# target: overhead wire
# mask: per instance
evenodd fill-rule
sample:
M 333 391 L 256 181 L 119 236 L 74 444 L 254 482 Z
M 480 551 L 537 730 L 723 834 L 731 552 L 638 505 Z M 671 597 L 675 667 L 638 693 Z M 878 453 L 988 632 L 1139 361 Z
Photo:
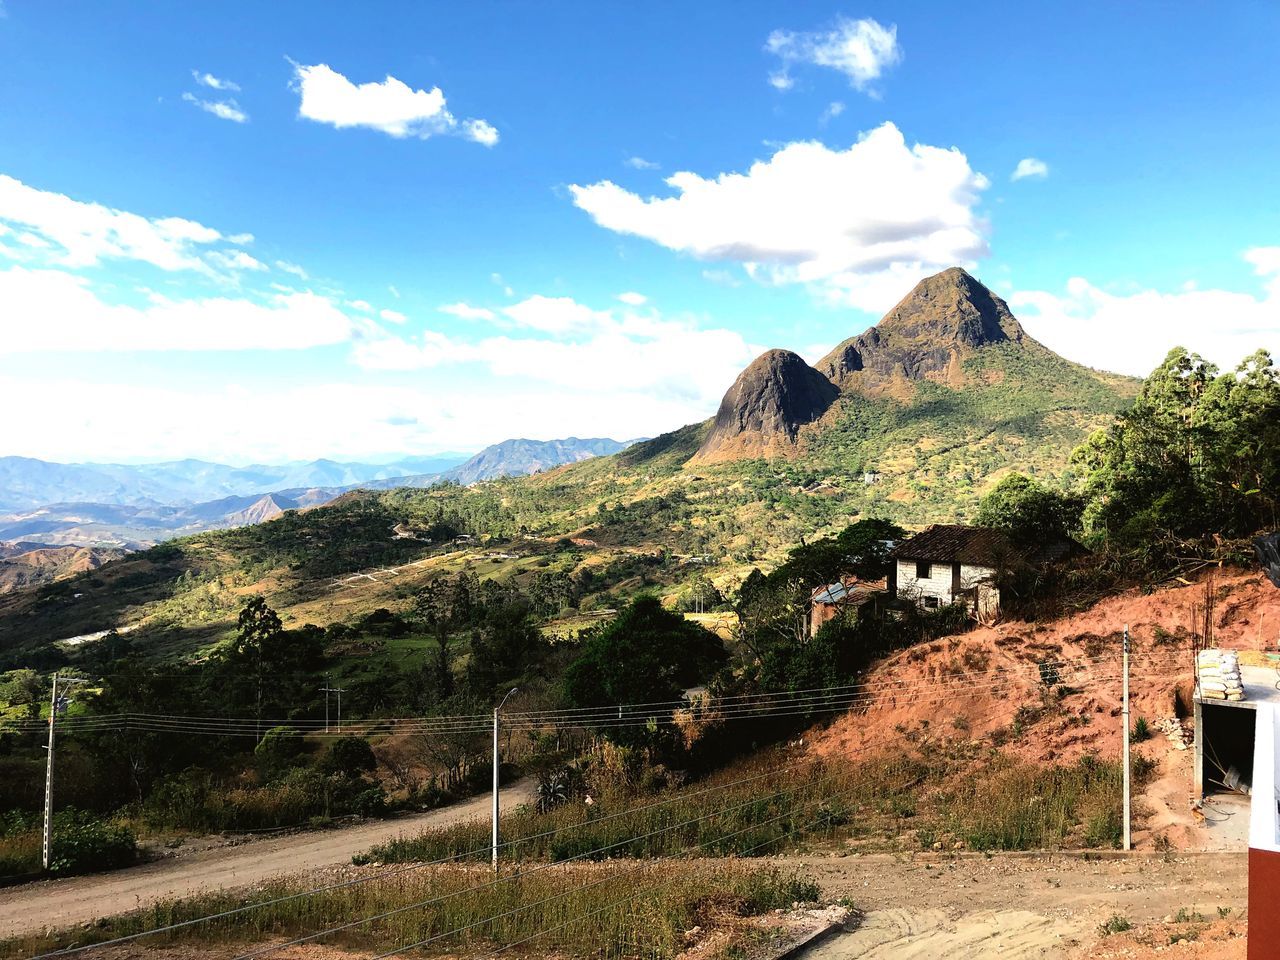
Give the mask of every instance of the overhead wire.
M 238 915 L 306 897 L 390 879 L 419 870 L 465 860 L 491 852 L 492 844 L 484 845 L 434 860 L 381 870 L 376 873 L 267 900 L 244 905 L 214 914 L 178 922 L 154 929 L 79 947 L 60 950 L 40 955 L 44 957 L 67 956 L 87 950 L 116 945 Z M 706 787 L 690 793 L 683 793 L 585 821 L 501 842 L 498 849 L 513 848 L 584 826 L 594 827 L 607 822 L 678 802 L 714 793 L 783 773 L 806 762 L 802 761 L 782 765 L 763 772 Z

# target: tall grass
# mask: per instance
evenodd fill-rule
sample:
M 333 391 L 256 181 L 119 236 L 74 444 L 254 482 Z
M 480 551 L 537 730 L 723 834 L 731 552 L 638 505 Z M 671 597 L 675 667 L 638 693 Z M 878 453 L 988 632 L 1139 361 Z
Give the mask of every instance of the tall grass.
M 143 939 L 128 947 L 130 957 L 145 952 L 145 947 L 189 946 L 190 954 L 213 959 L 242 953 L 246 944 L 285 940 L 394 910 L 391 916 L 331 935 L 323 941 L 360 949 L 382 949 L 428 941 L 424 948 L 431 953 L 476 952 L 538 936 L 527 945 L 530 951 L 602 958 L 631 957 L 671 958 L 685 949 L 684 932 L 697 925 L 707 928 L 728 917 L 753 915 L 818 898 L 818 888 L 790 873 L 741 862 L 622 862 L 564 865 L 513 876 L 498 884 L 483 865 L 459 864 L 412 872 L 248 911 L 229 918 Z M 0 956 L 26 956 L 72 944 L 88 945 L 241 906 L 239 893 L 218 893 L 160 904 L 95 927 L 0 943 Z M 272 899 L 307 889 L 305 881 L 290 880 L 254 890 L 255 898 Z M 403 909 L 430 899 L 430 904 Z
M 966 848 L 1012 850 L 1115 845 L 1119 841 L 1120 766 L 1088 757 L 1074 764 L 1042 766 L 999 755 L 978 759 L 949 755 L 941 748 L 919 755 L 870 760 L 788 765 L 781 772 L 769 773 L 780 761 L 735 766 L 689 789 L 649 794 L 620 791 L 593 804 L 569 803 L 545 813 L 522 807 L 503 818 L 504 858 L 514 861 L 670 857 L 700 844 L 703 855 L 727 854 L 758 846 L 761 853 L 777 852 L 776 839 L 837 836 L 854 839 L 864 848 L 892 850 L 961 842 Z M 489 826 L 475 822 L 434 829 L 375 847 L 357 861 L 390 863 L 489 858 Z

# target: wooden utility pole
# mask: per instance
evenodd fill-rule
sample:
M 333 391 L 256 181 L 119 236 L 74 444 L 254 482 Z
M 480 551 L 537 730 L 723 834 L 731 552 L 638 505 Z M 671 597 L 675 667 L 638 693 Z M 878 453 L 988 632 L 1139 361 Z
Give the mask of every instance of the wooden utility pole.
M 1130 722 L 1129 670 L 1130 636 L 1129 625 L 1124 626 L 1122 661 L 1123 689 L 1122 715 L 1124 728 L 1123 736 L 1123 849 L 1127 851 L 1131 849 L 1131 795 L 1130 750 L 1131 733 Z

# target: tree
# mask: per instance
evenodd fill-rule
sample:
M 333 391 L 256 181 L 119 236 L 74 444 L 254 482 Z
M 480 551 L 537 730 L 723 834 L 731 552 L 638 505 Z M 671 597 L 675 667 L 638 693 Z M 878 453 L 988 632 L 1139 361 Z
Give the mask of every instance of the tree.
M 663 702 L 679 698 L 685 689 L 711 677 L 728 659 L 720 638 L 699 625 L 663 608 L 657 598 L 643 594 L 626 607 L 614 620 L 588 638 L 579 657 L 570 664 L 564 678 L 565 694 L 574 708 L 627 703 Z
M 1175 348 L 1145 381 L 1131 409 L 1076 451 L 1072 458 L 1086 470 L 1084 490 L 1088 500 L 1084 515 L 1085 529 L 1131 545 L 1149 542 L 1164 533 L 1187 537 L 1218 533 L 1239 537 L 1276 524 L 1280 479 L 1280 376 L 1269 353 L 1259 350 L 1228 374 L 1182 348 Z
M 484 620 L 473 637 L 467 671 L 467 682 L 473 694 L 482 701 L 491 698 L 502 688 L 507 688 L 525 678 L 542 664 L 550 653 L 550 643 L 531 621 L 526 603 L 517 601 L 498 604 L 488 609 Z
M 1050 490 L 1033 479 L 1021 474 L 1010 474 L 1004 478 L 982 499 L 976 519 L 978 525 L 1007 530 L 1015 543 L 1028 544 L 1069 537 L 1079 529 L 1083 505 L 1080 498 Z
M 325 632 L 311 623 L 294 630 L 285 630 L 277 614 L 260 595 L 251 598 L 245 605 L 238 618 L 236 635 L 224 657 L 223 670 L 214 669 L 235 699 L 252 703 L 259 719 L 269 710 L 300 710 L 317 696 L 312 674 L 323 664 Z
M 415 597 L 414 607 L 416 619 L 431 633 L 436 642 L 436 658 L 434 666 L 434 679 L 438 694 L 437 699 L 443 700 L 453 695 L 455 687 L 449 652 L 450 636 L 472 624 L 476 615 L 479 581 L 474 575 L 463 572 L 452 576 L 437 577 L 427 583 Z
M 255 714 L 261 724 L 264 676 L 268 656 L 267 649 L 277 641 L 282 631 L 282 623 L 277 613 L 267 605 L 263 596 L 257 595 L 248 601 L 238 617 L 237 635 L 231 647 L 230 659 L 251 669 L 255 687 Z
M 320 765 L 326 773 L 354 779 L 365 773 L 370 773 L 377 769 L 377 762 L 371 747 L 367 741 L 358 737 L 342 737 L 332 742 Z

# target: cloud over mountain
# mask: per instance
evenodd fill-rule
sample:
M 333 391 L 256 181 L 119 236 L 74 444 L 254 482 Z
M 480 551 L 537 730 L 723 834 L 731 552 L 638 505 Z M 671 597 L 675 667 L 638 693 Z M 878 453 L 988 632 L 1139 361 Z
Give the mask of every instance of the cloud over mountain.
M 787 144 L 743 173 L 722 173 L 711 179 L 692 172 L 678 172 L 665 180 L 676 195 L 643 197 L 609 181 L 569 187 L 575 204 L 606 229 L 647 239 L 667 248 L 705 260 L 737 262 L 753 278 L 769 284 L 811 283 L 828 300 L 879 311 L 894 302 L 904 287 L 948 265 L 972 263 L 987 253 L 986 225 L 976 209 L 989 180 L 971 167 L 962 151 L 920 144 L 908 146 L 899 128 L 887 122 L 842 151 L 813 141 Z

